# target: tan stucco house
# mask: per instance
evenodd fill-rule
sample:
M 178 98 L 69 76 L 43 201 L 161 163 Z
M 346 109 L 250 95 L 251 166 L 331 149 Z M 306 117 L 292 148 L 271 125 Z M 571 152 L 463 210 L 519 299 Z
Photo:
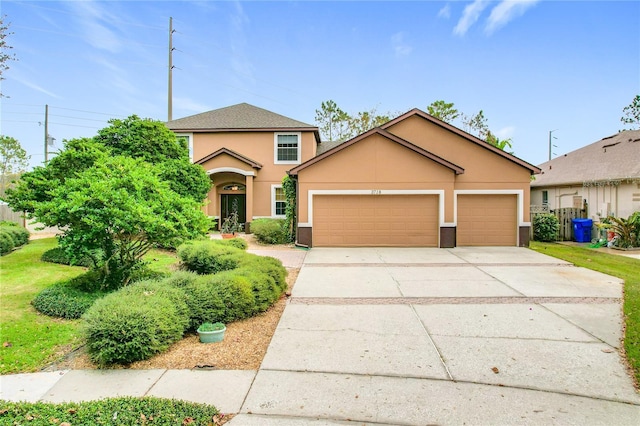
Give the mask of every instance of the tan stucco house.
M 610 215 L 626 218 L 636 211 L 640 211 L 640 130 L 623 131 L 553 159 L 540 165 L 541 172 L 531 184 L 531 196 L 532 206 L 537 207 L 541 206 L 552 210 L 569 207 L 581 207 L 587 202 L 587 214 L 595 223 Z
M 250 221 L 260 217 L 285 218 L 284 199 L 281 182 L 288 170 L 315 156 L 320 139 L 318 128 L 245 103 L 231 106 L 167 122 L 167 127 L 188 141 L 193 161 L 203 167 L 212 180 L 206 211 L 208 215 L 219 218 L 219 224 L 230 214 L 233 204 L 237 203 L 240 222 L 245 223 L 245 229 L 250 231 Z
M 309 246 L 414 246 L 431 247 L 527 245 L 529 240 L 530 175 L 540 171 L 536 167 L 417 109 L 412 110 L 383 125 L 340 144 L 320 142 L 318 128 L 245 104 L 241 104 L 169 122 L 168 127 L 191 142 L 195 162 L 202 165 L 212 177 L 214 185 L 209 195 L 208 214 L 224 217 L 229 207 L 229 195 L 245 195 L 245 219 L 261 217 L 282 217 L 284 206 L 279 184 L 286 172 L 297 181 L 298 243 Z

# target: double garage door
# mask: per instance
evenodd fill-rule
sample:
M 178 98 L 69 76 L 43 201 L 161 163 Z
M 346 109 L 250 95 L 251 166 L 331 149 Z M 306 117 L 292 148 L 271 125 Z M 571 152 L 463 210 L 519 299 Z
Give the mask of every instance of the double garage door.
M 371 246 L 438 247 L 439 233 L 438 196 L 434 195 L 317 195 L 313 201 L 313 245 L 317 247 L 328 246 L 334 247 L 345 246 Z M 457 199 L 457 246 L 517 246 L 517 201 L 515 195 L 459 195 Z
M 314 196 L 313 221 L 313 245 L 317 247 L 326 246 L 403 246 L 438 247 L 438 197 L 434 195 L 321 195 Z

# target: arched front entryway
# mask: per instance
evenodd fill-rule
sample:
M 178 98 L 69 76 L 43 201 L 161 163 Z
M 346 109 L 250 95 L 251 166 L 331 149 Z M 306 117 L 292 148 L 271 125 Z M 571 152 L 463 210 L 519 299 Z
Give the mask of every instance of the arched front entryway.
M 220 172 L 209 173 L 213 184 L 208 197 L 207 215 L 217 217 L 218 230 L 226 217 L 236 208 L 237 210 L 239 223 L 245 224 L 244 228 L 248 231 L 253 214 L 253 182 L 254 176 L 249 172 L 238 173 L 233 171 L 218 171 Z
M 226 218 L 234 211 L 238 213 L 238 221 L 243 224 L 247 221 L 246 208 L 246 187 L 243 183 L 233 182 L 228 184 L 217 185 L 217 191 L 219 195 L 220 205 L 220 223 L 223 223 Z

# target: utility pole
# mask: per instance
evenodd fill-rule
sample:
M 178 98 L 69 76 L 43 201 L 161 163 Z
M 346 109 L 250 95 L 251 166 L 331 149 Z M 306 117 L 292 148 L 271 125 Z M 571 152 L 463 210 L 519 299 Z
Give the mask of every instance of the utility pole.
M 173 70 L 172 57 L 173 47 L 172 42 L 173 32 L 174 32 L 172 24 L 172 16 L 169 19 L 169 49 L 168 56 L 169 54 L 168 61 L 168 121 L 172 121 L 172 68 Z
M 549 132 L 549 162 L 552 158 L 552 146 L 556 146 L 552 144 L 552 139 L 558 139 L 551 134 L 559 129 L 555 129 L 550 131 Z
M 48 104 L 46 104 L 45 107 L 44 131 L 44 160 L 45 166 L 48 161 L 48 143 L 49 139 L 48 130 Z

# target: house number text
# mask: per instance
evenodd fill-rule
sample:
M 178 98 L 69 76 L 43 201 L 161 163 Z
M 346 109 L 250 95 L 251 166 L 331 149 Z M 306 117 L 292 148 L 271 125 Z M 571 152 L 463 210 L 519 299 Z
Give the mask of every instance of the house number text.
M 380 195 L 382 194 L 382 190 L 378 189 L 373 189 L 372 191 L 371 189 L 371 194 L 374 195 Z

